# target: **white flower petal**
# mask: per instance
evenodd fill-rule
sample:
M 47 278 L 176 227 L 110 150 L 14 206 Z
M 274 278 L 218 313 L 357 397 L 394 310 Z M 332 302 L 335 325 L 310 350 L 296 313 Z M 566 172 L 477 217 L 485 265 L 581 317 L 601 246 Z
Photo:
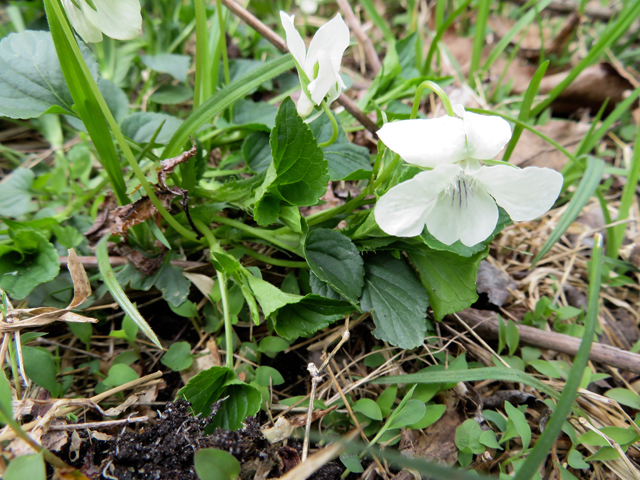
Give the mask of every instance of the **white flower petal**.
M 304 68 L 307 73 L 313 73 L 314 67 L 319 58 L 320 52 L 324 52 L 331 59 L 331 63 L 336 74 L 339 70 L 343 54 L 350 42 L 350 33 L 346 24 L 339 13 L 334 18 L 319 28 L 310 43 Z
M 310 99 L 306 96 L 304 92 L 301 92 L 299 99 L 296 105 L 298 114 L 302 118 L 306 117 L 314 110 L 314 105 Z
M 318 57 L 319 68 L 317 77 L 309 83 L 308 88 L 313 102 L 317 105 L 319 105 L 327 94 L 338 82 L 339 76 L 334 69 L 330 58 L 325 51 L 320 51 Z
M 290 16 L 284 12 L 280 11 L 281 22 L 286 34 L 286 41 L 288 49 L 298 64 L 300 68 L 305 69 L 306 51 L 304 41 L 294 25 L 294 15 Z
M 555 202 L 561 190 L 564 180 L 562 174 L 554 170 L 547 168 L 529 167 L 522 169 L 517 169 L 510 167 L 500 166 L 483 167 L 472 174 L 478 181 L 484 183 L 488 191 L 495 199 L 498 205 L 505 209 L 513 221 L 525 221 L 534 219 L 549 210 Z
M 296 2 L 299 4 L 301 12 L 308 14 L 315 14 L 318 8 L 318 4 L 316 0 L 303 0 L 299 2 Z
M 498 218 L 498 209 L 493 198 L 481 189 L 461 194 L 449 195 L 441 195 L 436 202 L 435 208 L 427 215 L 426 222 L 428 231 L 438 240 L 446 245 L 450 245 L 458 240 L 467 246 L 472 246 L 485 240 L 494 231 Z
M 140 33 L 142 26 L 142 19 L 140 11 L 140 5 L 138 0 L 93 0 L 95 6 L 97 11 L 92 9 L 89 5 L 83 6 L 83 12 L 87 21 L 99 27 L 104 34 L 112 38 L 120 40 L 128 40 L 137 37 Z
M 87 21 L 82 11 L 75 6 L 71 0 L 62 0 L 62 3 L 70 23 L 83 40 L 88 43 L 96 43 L 101 42 L 103 38 L 102 33 L 99 28 Z M 82 6 L 83 0 L 79 0 L 78 4 Z M 86 9 L 91 7 L 85 4 Z
M 403 237 L 412 237 L 418 235 L 423 231 L 427 217 L 435 205 L 437 197 L 451 182 L 454 177 L 461 171 L 460 167 L 453 165 L 443 165 L 433 170 L 420 173 L 411 179 L 392 188 L 378 200 L 374 213 L 376 221 L 382 230 L 388 234 Z
M 377 133 L 386 146 L 399 155 L 406 162 L 425 167 L 435 167 L 439 165 L 453 163 L 465 159 L 467 155 L 465 136 L 464 123 L 463 119 L 447 116 L 430 119 L 424 119 L 402 120 L 385 124 Z
M 468 158 L 482 160 L 494 158 L 505 146 L 509 141 L 512 134 L 510 124 L 502 118 L 497 116 L 482 115 L 464 111 L 463 118 L 468 150 Z M 457 109 L 458 113 L 460 106 L 456 105 Z

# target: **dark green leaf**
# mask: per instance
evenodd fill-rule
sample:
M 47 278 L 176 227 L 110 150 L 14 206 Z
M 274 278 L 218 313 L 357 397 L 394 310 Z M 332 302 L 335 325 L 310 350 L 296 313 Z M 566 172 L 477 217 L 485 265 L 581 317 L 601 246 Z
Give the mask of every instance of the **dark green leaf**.
M 48 390 L 54 398 L 58 397 L 60 389 L 60 384 L 56 381 L 57 369 L 50 352 L 33 347 L 23 346 L 22 349 L 25 371 L 27 375 L 35 384 Z
M 40 232 L 25 229 L 12 233 L 14 246 L 0 245 L 0 287 L 16 299 L 21 299 L 25 297 L 38 285 L 52 280 L 58 275 L 60 266 L 56 249 Z
M 328 173 L 332 181 L 343 180 L 357 180 L 369 178 L 371 174 L 372 168 L 370 157 L 370 153 L 368 149 L 354 144 L 348 140 L 345 132 L 340 124 L 338 124 L 339 130 L 337 141 L 323 149 L 324 157 L 328 163 Z M 322 115 L 312 122 L 310 126 L 318 142 L 320 143 L 328 141 L 331 137 L 333 132 L 333 128 L 329 119 L 326 115 Z
M 354 307 L 345 301 L 336 301 L 311 294 L 305 296 L 302 300 L 297 303 L 286 305 L 279 309 L 275 315 L 274 320 L 276 332 L 283 337 L 290 340 L 297 338 L 300 336 L 307 337 L 312 335 L 319 330 L 353 312 Z
M 193 98 L 193 90 L 188 86 L 184 84 L 175 85 L 167 84 L 161 86 L 151 95 L 150 100 L 156 103 L 164 105 L 174 105 L 183 103 Z
M 243 143 L 242 150 L 243 157 L 248 167 L 255 173 L 260 173 L 267 170 L 272 161 L 271 151 L 269 141 L 269 133 L 258 131 L 250 134 Z
M 193 362 L 193 356 L 190 351 L 192 346 L 186 341 L 174 342 L 167 352 L 163 356 L 160 362 L 174 371 L 180 371 L 189 368 Z
M 314 205 L 325 192 L 329 177 L 327 171 L 327 162 L 324 158 L 322 150 L 318 145 L 309 126 L 304 123 L 298 114 L 295 105 L 291 99 L 287 98 L 282 103 L 276 119 L 276 125 L 271 133 L 270 143 L 273 161 L 268 169 L 265 180 L 257 195 L 257 201 L 267 192 L 293 205 L 303 206 Z
M 411 349 L 422 345 L 427 331 L 426 311 L 428 304 L 427 293 L 413 271 L 405 261 L 397 259 L 387 252 L 377 254 L 368 254 L 365 258 L 365 281 L 361 301 L 363 311 L 372 310 L 372 315 L 377 328 L 373 332 L 375 337 L 400 348 Z
M 172 265 L 167 261 L 163 266 L 155 282 L 155 287 L 161 291 L 165 300 L 175 307 L 182 305 L 186 300 L 190 290 L 191 282 L 184 277 L 182 269 Z
M 350 472 L 355 473 L 361 473 L 365 471 L 361 464 L 358 455 L 355 453 L 345 453 L 340 455 L 340 459 L 343 464 Z
M 34 207 L 31 201 L 32 195 L 30 191 L 34 180 L 34 174 L 32 170 L 18 168 L 11 173 L 0 189 L 0 216 L 9 217 L 17 217 L 31 211 Z
M 183 83 L 187 81 L 187 73 L 191 63 L 191 58 L 186 55 L 173 54 L 161 53 L 163 54 L 149 55 L 143 55 L 140 57 L 143 63 L 152 70 L 162 73 L 166 73 Z
M 31 454 L 23 455 L 13 459 L 8 466 L 4 476 L 4 480 L 23 480 L 27 479 L 32 480 L 46 480 L 47 476 L 46 473 L 45 464 L 42 453 L 37 454 Z
M 281 374 L 275 369 L 271 367 L 267 366 L 259 366 L 255 371 L 255 381 L 258 385 L 268 387 L 272 385 L 276 386 L 285 383 L 285 381 Z
M 311 289 L 312 293 L 333 300 L 338 300 L 336 301 L 344 300 L 342 296 L 335 291 L 329 284 L 321 280 L 311 271 L 309 277 L 309 282 Z
M 161 113 L 147 112 L 139 112 L 128 116 L 122 122 L 121 126 L 123 134 L 137 143 L 143 144 L 150 142 L 158 128 L 162 127 L 155 140 L 155 144 L 166 144 L 172 137 L 181 125 L 183 121 L 173 116 Z
M 210 448 L 202 448 L 195 453 L 194 458 L 194 464 L 199 480 L 234 480 L 238 478 L 241 470 L 240 464 L 236 458 L 226 451 Z
M 20 33 L 11 33 L 0 41 L 0 115 L 12 118 L 29 118 L 38 117 L 52 107 L 57 106 L 71 113 L 73 102 L 69 89 L 62 73 L 50 32 L 28 30 Z M 98 68 L 89 51 L 84 44 L 80 44 L 83 56 L 93 76 L 96 77 Z
M 326 229 L 315 229 L 308 233 L 305 243 L 305 256 L 312 271 L 319 279 L 330 284 L 336 291 L 355 305 L 360 297 L 364 283 L 364 263 L 357 249 L 350 239 L 336 230 Z
M 476 290 L 476 279 L 480 263 L 488 254 L 488 248 L 469 257 L 460 256 L 450 252 L 433 250 L 427 247 L 408 252 L 409 257 L 419 273 L 421 281 L 425 288 L 436 319 L 441 320 L 445 315 L 457 312 L 472 305 L 478 298 Z
M 233 124 L 258 130 L 263 130 L 268 132 L 275 127 L 276 117 L 279 109 L 275 106 L 265 102 L 257 102 L 247 99 L 240 99 L 234 105 L 233 111 L 234 115 Z M 221 127 L 220 123 L 216 126 Z

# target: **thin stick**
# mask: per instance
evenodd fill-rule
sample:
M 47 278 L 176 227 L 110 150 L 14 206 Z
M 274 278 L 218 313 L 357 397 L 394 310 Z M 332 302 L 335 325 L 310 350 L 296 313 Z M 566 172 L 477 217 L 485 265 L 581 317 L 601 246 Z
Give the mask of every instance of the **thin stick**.
M 87 428 L 92 429 L 105 428 L 119 425 L 135 423 L 148 422 L 148 416 L 142 416 L 140 417 L 128 418 L 116 420 L 111 420 L 99 422 L 91 422 L 79 424 L 57 425 L 52 425 L 47 428 L 50 430 L 70 430 L 85 429 Z
M 581 339 L 554 332 L 546 331 L 520 324 L 516 324 L 518 330 L 521 343 L 570 355 L 576 355 Z M 611 346 L 594 342 L 590 353 L 589 360 L 620 369 L 640 374 L 640 355 Z M 457 314 L 477 332 L 489 338 L 498 338 L 499 332 L 498 319 L 494 312 L 465 309 Z
M 347 317 L 345 324 L 345 330 L 342 334 L 341 340 L 340 341 L 333 350 L 324 361 L 320 368 L 318 369 L 318 373 L 321 373 L 345 342 L 349 340 L 350 336 L 349 327 L 349 317 Z
M 360 43 L 363 46 L 365 54 L 375 75 L 379 73 L 382 68 L 382 65 L 375 49 L 373 43 L 363 30 L 360 23 L 347 0 L 337 0 L 337 4 L 345 16 L 345 20 L 350 29 L 352 30 Z
M 232 12 L 244 21 L 248 25 L 265 38 L 283 53 L 288 53 L 288 49 L 284 40 L 280 36 L 234 0 L 221 0 L 224 5 Z M 377 138 L 376 131 L 380 128 L 360 110 L 352 100 L 343 93 L 341 93 L 337 100 L 345 109 L 349 113 L 369 131 L 373 134 L 374 138 Z
M 304 464 L 308 454 L 309 444 L 310 428 L 312 421 L 313 407 L 317 385 L 322 379 L 315 364 L 311 362 L 309 363 L 307 368 L 310 373 L 312 378 L 311 389 L 307 414 L 307 420 L 305 428 L 305 433 L 301 460 Z
M 507 362 L 503 360 L 501 356 L 496 353 L 482 338 L 461 319 L 458 315 L 454 313 L 453 315 L 466 330 L 486 349 L 499 361 L 507 368 L 512 368 Z
M 170 260 L 171 265 L 180 268 L 186 269 L 210 266 L 210 263 L 196 262 L 192 261 Z M 78 259 L 86 269 L 98 269 L 98 262 L 96 256 L 79 256 Z M 130 263 L 126 257 L 110 256 L 109 258 L 109 262 L 112 267 L 121 266 Z M 58 259 L 62 266 L 66 266 L 68 263 L 68 256 L 60 256 Z

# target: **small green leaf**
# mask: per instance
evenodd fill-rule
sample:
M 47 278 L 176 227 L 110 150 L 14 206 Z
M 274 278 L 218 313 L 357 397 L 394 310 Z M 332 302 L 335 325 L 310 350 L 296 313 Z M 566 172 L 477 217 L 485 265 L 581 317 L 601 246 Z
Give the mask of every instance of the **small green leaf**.
M 479 442 L 483 432 L 478 423 L 473 419 L 467 419 L 456 428 L 455 439 L 455 443 L 460 452 L 463 452 L 478 455 L 484 453 L 486 447 Z
M 279 335 L 289 340 L 295 339 L 301 336 L 308 337 L 312 335 L 319 330 L 325 328 L 332 323 L 341 319 L 354 311 L 354 307 L 346 301 L 336 301 L 311 294 L 303 297 L 301 301 L 293 304 L 286 305 L 279 309 L 273 317 L 276 331 Z
M 31 191 L 35 175 L 31 169 L 16 168 L 2 184 L 2 188 L 0 188 L 0 216 L 7 217 L 18 217 L 30 211 L 35 207 L 32 203 L 32 195 Z
M 637 435 L 635 431 L 631 429 L 627 429 L 620 427 L 605 427 L 598 429 L 601 432 L 612 440 L 620 445 L 626 445 L 632 443 L 637 439 Z M 608 446 L 609 444 L 605 438 L 593 431 L 590 430 L 579 436 L 578 441 L 581 444 L 597 446 Z
M 517 348 L 519 343 L 519 332 L 517 327 L 513 321 L 509 320 L 506 327 L 506 342 L 509 349 L 509 355 L 512 356 Z
M 584 461 L 584 458 L 580 452 L 574 448 L 572 448 L 567 457 L 567 462 L 572 468 L 579 469 L 585 469 L 590 468 L 590 465 Z
M 380 408 L 383 417 L 386 418 L 392 412 L 395 401 L 397 394 L 397 385 L 393 385 L 386 388 L 378 397 L 376 401 Z
M 340 123 L 338 123 L 338 136 L 335 142 L 328 146 L 323 148 L 324 156 L 328 163 L 328 171 L 331 181 L 344 180 L 359 180 L 369 178 L 371 174 L 372 168 L 369 150 L 364 147 L 356 145 L 349 141 Z M 329 140 L 333 132 L 333 128 L 329 119 L 326 115 L 322 115 L 311 123 L 310 126 L 319 143 L 325 142 Z
M 35 384 L 48 390 L 55 399 L 59 396 L 60 389 L 60 385 L 56 380 L 56 376 L 58 372 L 51 353 L 42 349 L 33 347 L 23 346 L 22 351 L 25 371 L 27 375 Z
M 344 453 L 339 457 L 344 466 L 351 472 L 356 474 L 364 472 L 364 469 L 361 464 L 357 454 L 355 453 Z
M 512 421 L 518 434 L 522 440 L 523 448 L 526 449 L 528 448 L 531 441 L 531 430 L 525 416 L 523 412 L 516 408 L 508 402 L 505 402 L 504 407 L 509 419 Z
M 337 292 L 349 300 L 352 304 L 357 304 L 364 285 L 364 263 L 356 247 L 349 238 L 335 230 L 319 228 L 311 231 L 307 236 L 305 243 L 305 256 L 312 271 L 319 279 L 330 284 Z
M 68 325 L 72 332 L 89 348 L 90 343 L 93 332 L 93 327 L 91 323 L 81 323 L 69 322 Z
M 112 366 L 109 370 L 107 378 L 102 382 L 105 386 L 111 388 L 119 386 L 138 379 L 139 377 L 137 373 L 130 367 L 126 365 L 122 364 L 117 364 Z
M 362 398 L 354 403 L 352 409 L 354 412 L 358 412 L 373 420 L 382 420 L 383 418 L 381 410 L 378 404 L 374 400 L 366 398 Z
M 187 79 L 187 73 L 191 63 L 191 58 L 187 55 L 160 53 L 162 54 L 150 55 L 141 55 L 140 58 L 143 63 L 149 68 L 157 72 L 169 74 L 184 84 Z
M 204 448 L 197 451 L 194 456 L 194 464 L 199 480 L 234 480 L 238 478 L 241 468 L 239 461 L 229 453 L 222 450 L 210 448 Z
M 183 270 L 170 264 L 167 260 L 161 270 L 154 286 L 161 291 L 164 299 L 174 307 L 178 307 L 186 301 L 189 294 L 191 283 L 183 274 Z
M 176 342 L 171 345 L 169 349 L 163 356 L 160 362 L 174 371 L 181 371 L 190 367 L 193 362 L 193 356 L 190 351 L 192 346 L 186 341 L 179 342 Z
M 440 419 L 446 410 L 446 405 L 427 405 L 425 413 L 422 418 L 417 422 L 408 427 L 412 429 L 421 430 L 428 427 Z
M 163 105 L 174 105 L 183 103 L 193 98 L 193 90 L 188 86 L 184 84 L 173 85 L 169 84 L 165 84 L 156 89 L 150 98 L 151 101 Z
M 42 452 L 38 454 L 29 454 L 20 456 L 11 461 L 4 475 L 4 480 L 23 480 L 27 479 L 32 480 L 47 480 L 45 465 Z
M 273 336 L 269 336 L 271 337 L 266 337 L 261 340 L 258 346 L 258 351 L 265 354 L 270 355 L 274 355 L 283 351 L 289 348 L 289 343 L 285 340 L 279 337 Z
M 492 430 L 484 430 L 480 436 L 479 441 L 481 444 L 489 448 L 502 449 L 501 445 L 497 442 L 496 433 Z
M 457 312 L 472 305 L 478 298 L 476 290 L 476 279 L 480 263 L 488 254 L 488 248 L 469 256 L 461 256 L 450 252 L 435 250 L 425 247 L 417 251 L 408 252 L 410 259 L 417 269 L 421 280 L 427 292 L 436 320 L 441 320 L 445 315 Z
M 615 388 L 608 390 L 605 394 L 605 396 L 614 400 L 621 404 L 635 409 L 640 411 L 640 396 L 636 393 L 632 391 L 625 388 Z
M 255 381 L 258 385 L 268 387 L 272 385 L 274 386 L 281 385 L 286 382 L 285 381 L 281 374 L 275 369 L 271 367 L 267 366 L 261 366 L 256 369 L 255 374 Z
M 56 249 L 41 233 L 34 230 L 25 229 L 16 231 L 10 230 L 14 245 L 0 245 L 0 287 L 16 299 L 21 299 L 27 296 L 38 285 L 53 280 L 59 273 L 60 265 Z
M 404 349 L 411 349 L 422 345 L 427 331 L 426 309 L 428 304 L 427 294 L 413 271 L 404 260 L 399 260 L 388 253 L 378 253 L 365 256 L 365 283 L 362 294 L 361 302 L 362 310 L 367 311 L 372 310 L 372 314 L 376 328 L 373 333 L 375 337 Z
M 426 407 L 424 403 L 418 400 L 412 400 L 414 399 L 408 401 L 404 408 L 392 419 L 388 427 L 389 430 L 394 429 L 403 428 L 413 424 L 420 420 L 424 417 L 426 411 Z
M 10 384 L 5 375 L 4 370 L 0 371 L 0 422 L 7 424 L 6 418 L 12 418 L 12 402 L 13 398 L 12 396 Z
M 182 120 L 167 114 L 151 112 L 137 112 L 128 116 L 123 120 L 121 125 L 122 133 L 137 143 L 144 144 L 149 143 L 154 136 L 156 132 L 160 129 L 154 143 L 162 145 L 166 144 L 173 136 L 183 122 Z
M 558 379 L 562 378 L 562 375 L 554 365 L 547 361 L 538 359 L 532 361 L 528 363 L 542 374 L 552 378 Z

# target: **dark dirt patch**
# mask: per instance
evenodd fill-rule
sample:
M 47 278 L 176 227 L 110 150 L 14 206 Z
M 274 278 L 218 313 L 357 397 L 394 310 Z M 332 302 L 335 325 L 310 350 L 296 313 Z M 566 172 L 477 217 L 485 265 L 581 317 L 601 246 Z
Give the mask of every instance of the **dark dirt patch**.
M 121 430 L 106 441 L 89 436 L 94 432 L 78 431 L 82 443 L 78 451 L 71 452 L 70 443 L 59 452 L 64 460 L 80 470 L 90 479 L 115 478 L 122 480 L 198 480 L 194 465 L 194 453 L 202 448 L 214 448 L 227 451 L 239 460 L 242 466 L 240 479 L 253 479 L 258 474 L 260 478 L 277 478 L 300 463 L 301 444 L 293 439 L 288 446 L 269 444 L 261 433 L 258 421 L 252 417 L 246 419 L 244 428 L 237 431 L 217 430 L 211 435 L 206 435 L 205 430 L 220 406 L 214 403 L 210 417 L 194 417 L 190 412 L 190 403 L 178 398 L 175 402 L 169 402 L 154 423 L 137 431 Z M 311 479 L 316 480 L 338 480 L 344 468 L 339 462 L 330 462 L 321 468 Z

